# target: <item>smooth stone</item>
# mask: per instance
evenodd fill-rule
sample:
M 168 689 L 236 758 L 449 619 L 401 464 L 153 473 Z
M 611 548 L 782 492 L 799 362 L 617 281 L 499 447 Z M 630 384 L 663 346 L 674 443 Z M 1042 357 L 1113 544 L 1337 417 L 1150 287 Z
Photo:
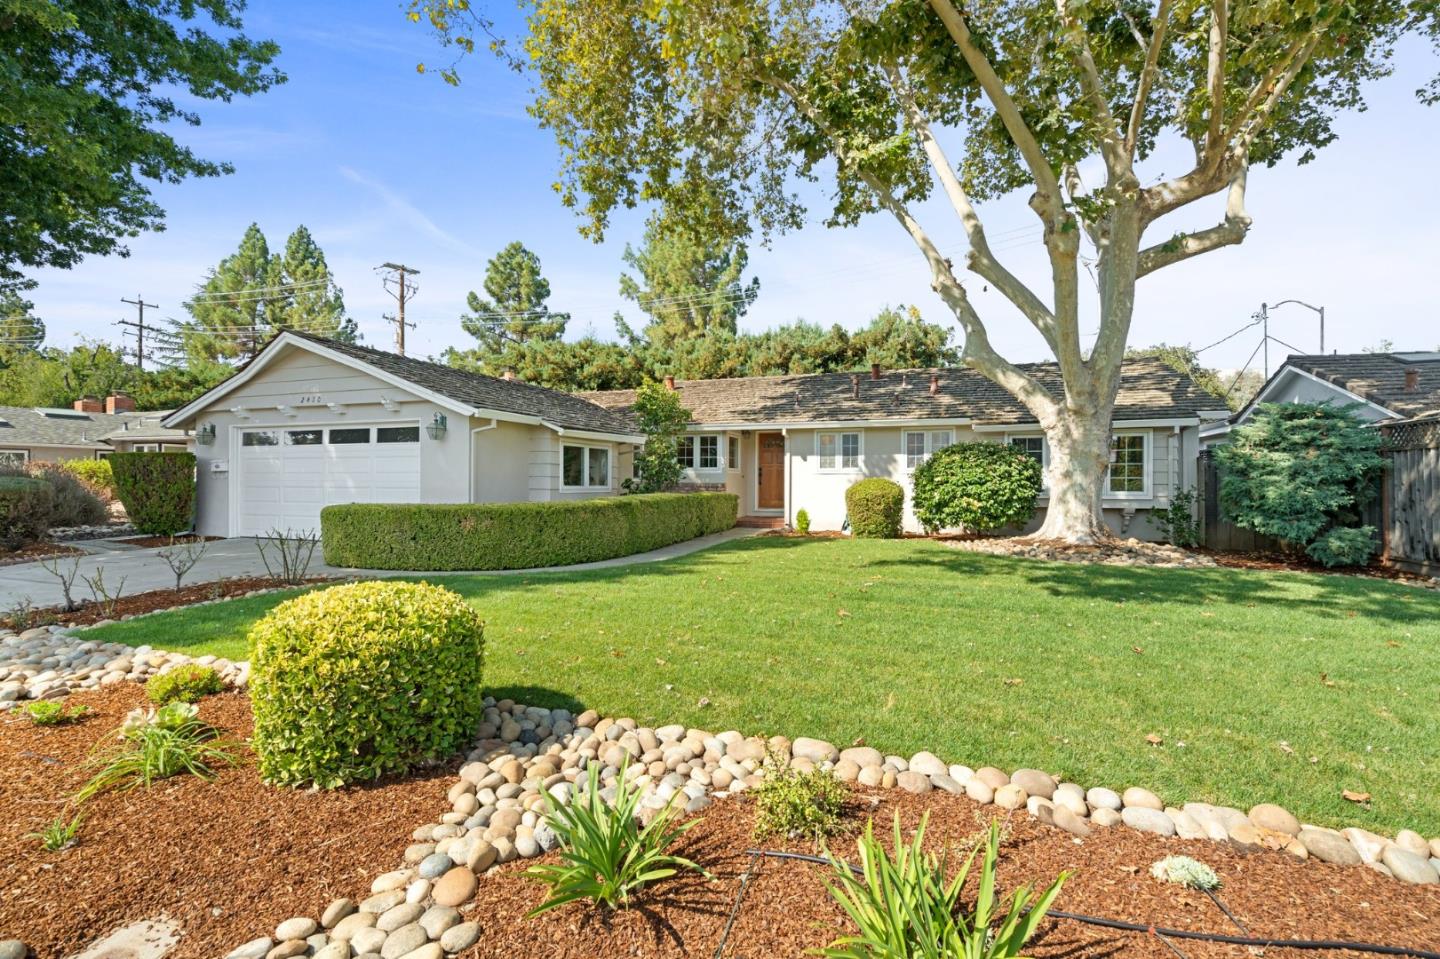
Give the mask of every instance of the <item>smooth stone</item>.
M 934 788 L 953 794 L 962 794 L 965 790 L 958 782 L 947 773 L 932 775 L 930 779 Z
M 1168 808 L 1164 810 L 1174 823 L 1177 835 L 1183 839 L 1207 839 L 1208 835 L 1205 829 L 1188 813 L 1182 809 Z
M 952 778 L 963 786 L 967 784 L 975 775 L 975 771 L 969 767 L 962 764 L 956 764 L 949 767 L 948 773 Z
M 1391 845 L 1383 851 L 1381 861 L 1390 871 L 1395 878 L 1409 884 L 1428 885 L 1440 882 L 1440 877 L 1427 858 L 1398 845 Z
M 426 857 L 418 866 L 418 875 L 423 879 L 436 879 L 455 865 L 450 856 L 444 853 L 436 852 Z
M 1385 848 L 1391 844 L 1389 840 L 1372 832 L 1356 827 L 1351 827 L 1341 831 L 1342 835 L 1348 840 L 1364 862 L 1368 864 L 1379 862 Z
M 267 955 L 266 959 L 288 959 L 305 954 L 309 949 L 309 945 L 304 939 L 293 939 L 281 942 L 271 949 Z
M 443 875 L 434 885 L 432 894 L 436 904 L 447 906 L 458 906 L 473 897 L 478 887 L 475 873 L 464 867 L 455 867 Z
M 442 949 L 447 953 L 453 954 L 458 953 L 470 947 L 478 941 L 481 930 L 478 922 L 471 921 L 459 924 L 449 929 L 441 936 L 439 941 Z
M 868 766 L 881 766 L 884 762 L 884 756 L 880 751 L 871 747 L 859 746 L 846 748 L 840 752 L 839 757 L 841 761 L 848 760 L 853 762 L 862 769 Z
M 1327 831 L 1302 829 L 1298 837 L 1310 854 L 1324 862 L 1345 866 L 1359 865 L 1363 861 L 1350 842 L 1341 836 Z
M 922 751 L 912 756 L 908 762 L 909 771 L 918 772 L 928 777 L 936 775 L 948 775 L 948 765 L 931 753 Z
M 1187 803 L 1182 807 L 1182 811 L 1192 818 L 1201 828 L 1205 833 L 1205 838 L 1219 842 L 1228 841 L 1229 831 L 1217 809 L 1213 805 L 1202 803 Z
M 378 915 L 404 902 L 405 894 L 403 889 L 392 889 L 372 895 L 362 902 L 359 907 L 360 911 Z
M 1430 854 L 1432 858 L 1440 858 L 1440 837 L 1429 839 Z
M 332 939 L 351 939 L 360 930 L 374 927 L 377 917 L 374 913 L 357 912 L 340 920 L 330 932 Z
M 352 949 L 349 940 L 339 940 L 333 942 L 329 942 L 314 952 L 314 959 L 351 959 Z
M 1073 835 L 1083 838 L 1089 836 L 1091 832 L 1089 824 L 1065 806 L 1056 804 L 1052 809 L 1050 814 L 1054 825 Z
M 858 778 L 861 767 L 852 760 L 848 759 L 842 757 L 835 765 L 833 772 L 835 777 L 844 782 L 853 782 Z
M 275 939 L 282 941 L 300 939 L 304 939 L 318 931 L 319 925 L 315 920 L 307 917 L 295 917 L 281 922 L 275 929 Z
M 1103 787 L 1094 787 L 1086 791 L 1085 798 L 1088 805 L 1093 809 L 1110 809 L 1118 812 L 1124 804 L 1120 795 L 1113 790 Z
M 1161 809 L 1144 806 L 1127 806 L 1120 813 L 1121 821 L 1127 826 L 1136 830 L 1163 836 L 1174 836 L 1176 831 L 1174 822 Z
M 929 777 L 917 771 L 908 770 L 896 776 L 896 783 L 900 788 L 912 793 L 918 794 L 928 792 L 933 788 Z
M 1149 809 L 1163 812 L 1164 804 L 1153 792 L 1139 787 L 1131 787 L 1126 789 L 1122 795 L 1123 805 L 1128 808 L 1138 808 Z
M 1014 783 L 1009 783 L 995 790 L 994 801 L 996 805 L 1008 810 L 1015 810 L 1025 806 L 1028 797 L 1023 788 Z
M 986 766 L 976 770 L 975 777 L 986 784 L 993 790 L 997 790 L 1010 782 L 1010 778 L 1007 774 L 995 767 Z
M 1396 834 L 1395 841 L 1397 845 L 1426 859 L 1430 858 L 1431 853 L 1429 844 L 1423 836 L 1409 829 L 1402 829 Z
M 263 959 L 274 946 L 273 940 L 268 937 L 261 937 L 241 945 L 226 955 L 225 959 Z M 0 943 L 0 959 L 25 959 L 27 948 L 21 940 L 7 940 Z
M 342 898 L 334 901 L 325 909 L 321 916 L 320 925 L 327 930 L 333 929 L 340 921 L 357 912 L 357 905 L 352 899 Z
M 831 743 L 821 740 L 803 737 L 794 740 L 791 747 L 792 755 L 796 758 L 808 759 L 817 764 L 828 761 L 833 762 L 839 759 L 839 750 Z
M 1090 814 L 1090 809 L 1081 793 L 1056 790 L 1051 802 L 1056 806 L 1065 808 L 1077 817 L 1084 818 Z
M 1056 784 L 1050 776 L 1041 770 L 1025 768 L 1017 770 L 1011 774 L 1011 782 L 1023 789 L 1027 795 L 1052 799 L 1054 795 Z
M 1260 828 L 1297 837 L 1301 828 L 1298 819 L 1287 810 L 1276 804 L 1264 803 L 1252 807 L 1247 815 L 1251 823 Z
M 1246 821 L 1232 825 L 1229 830 L 1229 840 L 1232 845 L 1243 852 L 1257 852 L 1264 848 L 1259 829 L 1252 823 Z
M 404 926 L 414 923 L 425 911 L 425 907 L 417 902 L 405 902 L 394 907 L 377 917 L 376 928 L 386 933 L 390 933 Z
M 1092 811 L 1090 818 L 1090 822 L 1095 825 L 1105 828 L 1113 827 L 1121 822 L 1122 818 L 1121 813 L 1109 808 L 1101 807 Z
M 482 872 L 494 864 L 497 857 L 497 851 L 490 843 L 480 840 L 470 850 L 466 857 L 465 866 L 474 872 Z
M 419 923 L 431 940 L 437 940 L 441 938 L 443 933 L 459 923 L 462 917 L 454 907 L 436 905 L 429 908 L 419 919 Z
M 443 959 L 444 954 L 441 946 L 436 942 L 429 942 L 419 948 L 404 955 L 401 959 Z
M 860 785 L 870 787 L 878 787 L 882 784 L 885 774 L 883 766 L 873 765 L 860 768 L 857 781 Z
M 372 927 L 358 929 L 350 939 L 352 948 L 357 955 L 379 954 L 388 937 L 386 933 Z
M 994 801 L 994 789 L 977 774 L 965 784 L 965 794 L 972 800 L 981 804 L 988 804 Z
M 424 945 L 428 942 L 428 938 L 423 928 L 417 923 L 412 923 L 401 927 L 388 935 L 380 951 L 382 959 L 399 959 Z

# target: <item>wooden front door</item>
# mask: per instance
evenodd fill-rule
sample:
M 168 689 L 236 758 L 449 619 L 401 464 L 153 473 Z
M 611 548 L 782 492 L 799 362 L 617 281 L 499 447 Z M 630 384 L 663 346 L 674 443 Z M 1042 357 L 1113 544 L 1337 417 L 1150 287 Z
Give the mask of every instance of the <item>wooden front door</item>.
M 759 448 L 757 486 L 757 508 L 766 509 L 779 509 L 784 508 L 785 437 L 779 433 L 760 433 L 757 438 Z

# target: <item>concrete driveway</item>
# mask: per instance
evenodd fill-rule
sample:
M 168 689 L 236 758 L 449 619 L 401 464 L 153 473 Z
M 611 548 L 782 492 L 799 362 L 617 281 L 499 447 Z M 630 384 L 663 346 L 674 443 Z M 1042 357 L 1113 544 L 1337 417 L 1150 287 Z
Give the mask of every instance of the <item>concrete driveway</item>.
M 102 541 L 74 544 L 93 552 L 79 559 L 79 573 L 71 590 L 76 599 L 90 599 L 91 593 L 83 578 L 103 568 L 106 585 L 113 588 L 124 578 L 124 596 L 174 586 L 173 574 L 156 549 L 138 549 L 113 546 Z M 210 541 L 200 562 L 185 576 L 185 586 L 224 579 L 267 575 L 254 538 L 233 538 Z M 63 604 L 63 592 L 57 578 L 36 562 L 0 567 L 0 614 L 27 600 L 35 609 Z M 726 542 L 764 531 L 740 527 L 640 554 L 573 566 L 538 569 L 494 571 L 488 574 L 502 575 L 551 571 L 580 571 L 655 562 L 686 555 Z M 411 575 L 405 572 L 343 569 L 324 564 L 318 547 L 309 571 L 311 575 L 353 575 L 365 577 L 383 577 Z M 73 558 L 61 558 L 62 569 L 68 570 Z M 428 577 L 467 574 L 459 573 L 424 573 Z

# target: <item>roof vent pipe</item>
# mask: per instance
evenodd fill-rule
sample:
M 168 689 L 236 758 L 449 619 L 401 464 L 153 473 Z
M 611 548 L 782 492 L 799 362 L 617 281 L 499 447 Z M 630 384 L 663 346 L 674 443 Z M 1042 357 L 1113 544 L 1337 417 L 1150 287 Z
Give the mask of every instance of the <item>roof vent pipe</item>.
M 929 393 L 932 395 L 938 395 L 939 379 L 938 374 L 931 373 L 929 387 Z
M 881 365 L 878 363 L 872 363 L 870 375 L 872 380 L 879 380 L 881 377 Z
M 854 399 L 859 399 L 860 389 L 860 378 L 858 374 L 852 375 L 852 395 Z
M 676 384 L 674 375 L 666 375 L 664 378 L 664 384 L 667 390 L 675 391 L 676 387 Z
M 516 375 L 513 369 L 505 369 L 502 374 L 502 379 L 509 382 L 514 382 L 516 379 Z
M 1416 367 L 1407 367 L 1405 371 L 1404 387 L 1406 392 L 1416 392 L 1419 388 L 1419 382 L 1420 370 Z

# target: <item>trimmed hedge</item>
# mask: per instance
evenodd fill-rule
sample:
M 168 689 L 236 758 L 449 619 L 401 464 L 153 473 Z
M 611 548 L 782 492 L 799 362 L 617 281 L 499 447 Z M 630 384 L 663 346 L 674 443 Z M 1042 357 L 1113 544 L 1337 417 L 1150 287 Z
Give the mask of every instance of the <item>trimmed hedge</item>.
M 738 496 L 726 493 L 655 493 L 581 500 L 534 503 L 464 504 L 354 504 L 326 506 L 320 513 L 324 562 L 343 567 L 424 571 L 517 569 L 585 563 L 640 553 L 731 528 L 737 522 Z
M 862 538 L 900 538 L 904 498 L 903 488 L 893 481 L 881 478 L 868 478 L 853 484 L 846 490 L 845 499 L 852 535 Z
M 113 454 L 110 458 L 117 492 L 130 520 L 139 532 L 149 535 L 169 536 L 189 530 L 193 523 L 196 487 L 194 454 L 186 452 L 134 452 Z
M 249 631 L 250 689 L 254 719 L 253 744 L 262 778 L 271 783 L 332 788 L 407 770 L 424 761 L 447 757 L 468 747 L 483 716 L 483 624 L 477 612 L 453 591 L 429 584 L 369 581 L 306 593 L 277 606 Z
M 42 540 L 48 531 L 54 500 L 54 494 L 49 484 L 43 480 L 20 476 L 0 475 L 0 549 L 17 550 Z

